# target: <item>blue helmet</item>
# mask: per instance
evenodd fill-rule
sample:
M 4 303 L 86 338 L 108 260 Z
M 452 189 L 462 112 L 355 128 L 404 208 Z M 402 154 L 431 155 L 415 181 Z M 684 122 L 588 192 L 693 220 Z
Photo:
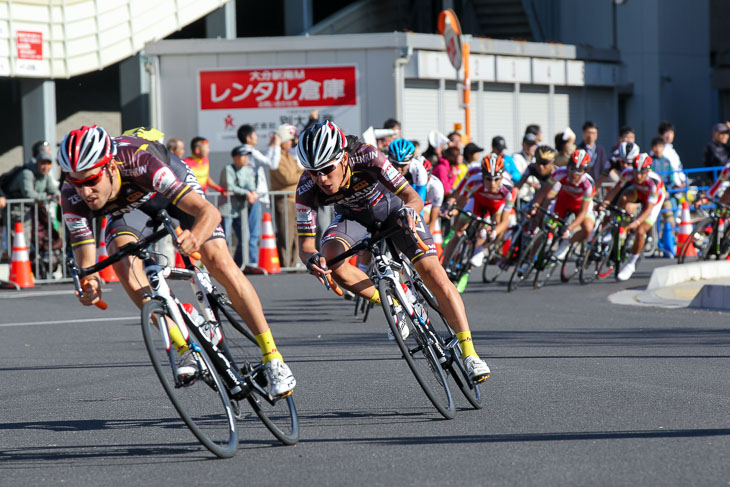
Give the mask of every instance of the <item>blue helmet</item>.
M 403 138 L 399 138 L 392 141 L 388 149 L 388 158 L 393 164 L 400 165 L 404 165 L 410 162 L 413 158 L 415 151 L 415 147 L 413 143 Z

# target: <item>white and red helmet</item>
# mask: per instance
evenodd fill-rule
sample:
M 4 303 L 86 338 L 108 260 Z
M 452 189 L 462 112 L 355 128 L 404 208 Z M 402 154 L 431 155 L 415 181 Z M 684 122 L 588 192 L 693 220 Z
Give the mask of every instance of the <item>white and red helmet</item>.
M 62 141 L 58 151 L 58 161 L 63 171 L 68 172 L 81 172 L 108 164 L 116 153 L 116 145 L 108 134 L 102 127 L 94 126 L 84 126 L 67 134 Z
M 632 164 L 633 168 L 636 172 L 640 172 L 647 171 L 651 168 L 653 162 L 651 157 L 646 153 L 641 153 L 634 159 Z
M 297 153 L 299 161 L 305 169 L 312 170 L 318 170 L 335 163 L 344 152 L 346 145 L 346 138 L 344 132 L 336 125 L 330 121 L 323 121 L 309 127 L 301 133 L 297 147 Z
M 578 170 L 582 172 L 588 169 L 589 165 L 590 167 L 591 158 L 590 154 L 584 149 L 578 149 L 572 154 L 569 166 L 574 169 Z

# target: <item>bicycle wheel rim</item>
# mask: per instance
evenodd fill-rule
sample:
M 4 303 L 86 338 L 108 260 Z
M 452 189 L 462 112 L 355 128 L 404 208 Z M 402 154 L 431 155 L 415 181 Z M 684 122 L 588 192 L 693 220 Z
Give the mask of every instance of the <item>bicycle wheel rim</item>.
M 296 410 L 292 395 L 282 398 L 273 398 L 268 392 L 268 382 L 263 368 L 258 367 L 262 361 L 260 348 L 236 311 L 227 303 L 217 301 L 218 315 L 224 342 L 227 350 L 233 360 L 240 368 L 240 374 L 251 383 L 256 383 L 260 388 L 255 387 L 247 399 L 258 418 L 275 437 L 285 445 L 292 445 L 297 443 L 299 439 L 299 428 Z M 258 428 L 260 423 L 251 416 L 243 414 L 241 409 L 244 402 L 238 401 L 239 413 L 238 417 L 242 430 L 249 428 Z
M 396 322 L 393 302 L 393 298 L 396 294 L 388 281 L 381 280 L 378 285 L 383 309 L 389 326 L 395 338 L 396 343 L 419 385 L 431 403 L 444 418 L 452 420 L 455 416 L 455 408 L 448 383 L 442 367 L 434 355 L 430 346 L 423 346 L 421 331 L 414 324 L 410 317 L 406 317 L 410 332 L 405 342 L 401 336 Z
M 691 233 L 683 245 L 678 260 L 678 264 L 686 263 L 709 259 L 711 252 L 712 241 L 715 239 L 715 220 L 710 218 L 701 221 L 695 224 Z M 696 255 L 690 255 L 690 249 L 694 249 Z M 705 231 L 709 226 L 710 232 Z
M 226 388 L 217 373 L 210 359 L 195 337 L 191 334 L 188 343 L 198 349 L 202 360 L 207 370 L 206 375 L 183 387 L 176 387 L 171 362 L 179 357 L 176 351 L 169 353 L 166 348 L 162 334 L 155 324 L 159 321 L 163 323 L 168 313 L 160 301 L 150 300 L 142 308 L 142 326 L 144 341 L 158 379 L 182 419 L 191 431 L 206 448 L 221 458 L 230 458 L 235 454 L 238 441 L 235 419 Z
M 499 265 L 502 256 L 500 252 L 494 248 L 497 246 L 493 244 L 489 247 L 489 251 L 484 259 L 482 273 L 482 281 L 485 283 L 491 283 L 496 281 L 498 277 L 502 274 L 503 270 Z

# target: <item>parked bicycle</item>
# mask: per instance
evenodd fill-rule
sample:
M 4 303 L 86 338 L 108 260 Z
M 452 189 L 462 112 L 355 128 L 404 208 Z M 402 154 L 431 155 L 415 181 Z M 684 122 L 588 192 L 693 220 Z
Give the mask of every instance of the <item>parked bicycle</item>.
M 176 232 L 165 210 L 161 210 L 156 218 L 164 227 L 139 241 L 122 246 L 117 252 L 95 265 L 84 269 L 78 269 L 71 258 L 68 263 L 77 292 L 82 293 L 84 278 L 126 257 L 131 256 L 141 259 L 151 287 L 142 310 L 142 328 L 145 344 L 155 371 L 165 391 L 185 423 L 204 446 L 221 458 L 233 457 L 238 443 L 236 420 L 248 419 L 242 406 L 247 401 L 258 417 L 277 439 L 288 445 L 298 443 L 299 431 L 296 409 L 292 396 L 274 397 L 267 391 L 268 383 L 255 339 L 234 310 L 227 296 L 212 285 L 209 275 L 191 263 L 190 259 L 184 255 L 185 270 L 158 263 L 157 258 L 164 257 L 147 249 L 150 245 L 168 235 L 175 236 Z M 185 340 L 185 348 L 192 351 L 200 372 L 193 377 L 181 378 L 177 374 L 179 355 L 170 332 L 176 328 Z M 200 307 L 199 311 L 187 303 L 181 303 L 169 287 L 167 280 L 189 280 Z M 100 301 L 97 306 L 106 310 L 106 304 Z

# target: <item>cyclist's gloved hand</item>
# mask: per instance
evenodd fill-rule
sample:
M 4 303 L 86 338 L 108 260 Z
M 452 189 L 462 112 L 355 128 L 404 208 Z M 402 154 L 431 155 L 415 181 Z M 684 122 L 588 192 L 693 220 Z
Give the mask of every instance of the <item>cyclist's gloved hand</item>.
M 561 239 L 569 239 L 571 236 L 571 230 L 567 229 L 563 232 Z
M 408 206 L 404 206 L 398 210 L 399 219 L 405 218 L 408 222 L 408 226 L 411 231 L 415 231 L 415 227 L 418 220 L 418 214 L 415 209 Z
M 79 295 L 78 291 L 75 292 L 81 303 L 85 306 L 90 306 L 96 304 L 101 298 L 102 293 L 101 286 L 101 282 L 97 276 L 92 275 L 83 279 L 81 283 L 83 291 L 83 296 Z
M 497 238 L 497 232 L 494 230 L 490 230 L 488 234 L 488 241 L 491 242 L 495 241 Z
M 323 277 L 331 273 L 331 270 L 327 269 L 326 260 L 323 254 L 319 253 L 315 253 L 310 256 L 306 263 L 306 267 L 310 273 L 318 278 L 323 285 L 325 281 Z

